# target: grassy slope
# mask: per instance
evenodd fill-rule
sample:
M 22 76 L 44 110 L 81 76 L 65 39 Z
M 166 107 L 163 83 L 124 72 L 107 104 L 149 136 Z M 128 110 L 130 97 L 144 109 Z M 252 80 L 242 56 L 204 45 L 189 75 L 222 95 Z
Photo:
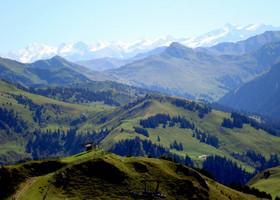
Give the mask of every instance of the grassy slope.
M 121 123 L 121 125 L 114 130 L 103 142 L 104 146 L 109 146 L 117 141 L 128 138 L 133 138 L 138 135 L 142 139 L 152 140 L 154 143 L 158 143 L 168 148 L 170 144 L 176 140 L 183 143 L 184 151 L 181 152 L 173 151 L 183 156 L 187 153 L 189 155 L 194 159 L 198 156 L 203 154 L 212 155 L 230 156 L 229 154 L 233 152 L 238 153 L 243 153 L 250 149 L 258 152 L 269 158 L 270 153 L 279 153 L 280 138 L 268 134 L 262 130 L 257 130 L 248 125 L 244 125 L 243 129 L 236 129 L 238 128 L 231 129 L 220 127 L 224 117 L 230 118 L 230 114 L 214 110 L 202 119 L 198 118 L 198 113 L 182 109 L 181 107 L 177 107 L 171 104 L 167 97 L 156 95 L 149 95 L 144 101 L 132 108 L 122 113 L 118 113 L 119 117 L 125 119 L 114 123 Z M 139 124 L 140 119 L 159 113 L 165 113 L 174 116 L 180 115 L 193 122 L 198 129 L 217 136 L 219 139 L 219 150 L 209 145 L 200 142 L 195 138 L 192 137 L 192 130 L 188 129 L 182 129 L 177 126 L 172 128 L 168 127 L 165 128 L 159 127 L 155 129 L 147 129 L 150 135 L 149 138 L 135 133 L 133 130 L 133 126 L 141 127 Z M 145 102 L 150 102 L 148 107 L 144 108 L 141 108 Z M 158 135 L 161 138 L 160 142 L 157 142 Z M 121 128 L 123 128 L 124 132 L 120 132 Z M 112 119 L 111 122 L 115 120 L 116 121 L 118 119 Z M 157 100 L 156 98 L 161 98 Z
M 27 121 L 31 131 L 37 128 L 54 130 L 58 128 L 66 130 L 70 128 L 69 123 L 70 121 L 79 117 L 81 113 L 86 113 L 88 120 L 78 126 L 79 132 L 83 132 L 95 130 L 98 131 L 102 128 L 114 128 L 111 132 L 102 142 L 103 148 L 108 150 L 118 141 L 131 138 L 138 136 L 142 139 L 148 139 L 167 148 L 175 141 L 182 142 L 184 150 L 180 151 L 172 150 L 173 152 L 185 157 L 187 153 L 199 166 L 204 160 L 196 157 L 202 155 L 218 155 L 228 157 L 252 172 L 253 168 L 231 157 L 229 153 L 242 153 L 248 150 L 253 150 L 263 155 L 268 159 L 270 154 L 280 153 L 280 138 L 268 134 L 261 129 L 257 130 L 248 125 L 244 125 L 243 129 L 229 129 L 220 126 L 224 117 L 229 118 L 231 114 L 213 110 L 202 119 L 198 118 L 198 111 L 194 112 L 172 105 L 170 102 L 176 98 L 162 95 L 151 94 L 133 104 L 116 108 L 107 108 L 103 106 L 98 106 L 92 107 L 65 103 L 54 100 L 22 91 L 4 82 L 0 82 L 0 106 L 3 102 L 5 108 L 13 108 L 23 119 Z M 174 128 L 166 127 L 165 129 L 161 127 L 154 129 L 148 129 L 149 134 L 149 138 L 136 133 L 132 127 L 136 126 L 140 127 L 139 120 L 159 113 L 165 113 L 174 116 L 180 115 L 194 123 L 196 128 L 219 138 L 219 149 L 214 148 L 213 146 L 202 143 L 192 136 L 192 130 L 188 129 L 181 129 L 177 124 Z M 48 121 L 40 125 L 32 121 L 32 112 L 21 104 L 19 104 L 6 93 L 21 94 L 29 98 L 38 104 L 46 104 L 44 103 L 59 105 L 62 111 L 61 114 L 56 115 L 52 110 L 47 111 L 47 115 L 51 116 Z M 14 141 L 6 138 L 2 143 L 0 147 L 0 154 L 6 154 L 11 151 L 25 155 L 25 146 L 28 140 L 19 138 Z M 108 118 L 104 123 L 100 123 L 100 118 Z M 160 142 L 156 141 L 159 135 Z M 6 104 L 11 101 L 12 105 Z M 61 121 L 59 125 L 57 119 Z M 123 133 L 120 129 L 124 129 Z
M 17 197 L 22 200 L 29 199 L 42 199 L 50 184 L 50 189 L 47 196 L 47 199 L 93 199 L 133 199 L 129 191 L 141 192 L 144 188 L 142 181 L 146 179 L 161 180 L 160 189 L 161 193 L 167 195 L 167 199 L 191 199 L 195 198 L 202 199 L 209 197 L 209 199 L 257 199 L 256 197 L 238 192 L 220 184 L 203 176 L 191 169 L 175 163 L 163 160 L 143 158 L 139 157 L 135 158 L 120 157 L 113 154 L 103 154 L 101 150 L 96 150 L 75 155 L 67 158 L 61 159 L 61 162 L 67 164 L 63 168 L 53 173 L 28 179 L 20 185 L 16 193 L 9 198 Z M 113 184 L 114 177 L 106 178 L 105 173 L 112 173 L 111 169 L 116 169 L 116 173 L 124 174 L 123 181 L 116 180 Z M 62 181 L 54 176 L 63 174 L 64 186 L 55 186 L 55 180 Z M 106 171 L 96 168 L 96 163 L 110 167 Z M 11 169 L 16 167 L 19 168 L 25 164 L 8 167 Z M 90 166 L 96 170 L 92 175 Z M 139 164 L 144 170 L 139 170 Z M 208 184 L 209 188 L 207 188 L 206 183 Z M 156 185 L 149 185 L 153 187 Z
M 280 166 L 277 167 L 268 169 L 258 174 L 249 181 L 247 185 L 251 187 L 253 187 L 259 189 L 260 191 L 264 191 L 271 194 L 274 199 L 276 196 L 280 197 L 280 192 L 279 188 L 280 184 Z M 264 174 L 265 173 L 266 173 L 269 172 L 270 174 L 270 175 L 267 179 Z
M 89 113 L 93 114 L 102 110 L 100 106 L 90 107 L 79 105 L 70 104 L 58 101 L 41 96 L 28 93 L 18 89 L 14 86 L 10 84 L 0 80 L 0 106 L 7 109 L 13 109 L 23 120 L 27 122 L 29 131 L 33 131 L 39 128 L 45 130 L 49 129 L 54 130 L 58 128 L 65 130 L 70 129 L 69 123 L 71 120 L 79 117 L 81 113 Z M 43 115 L 50 116 L 49 120 L 41 124 L 34 122 L 32 118 L 34 111 L 30 111 L 28 105 L 25 109 L 24 105 L 18 103 L 10 94 L 21 95 L 30 99 L 35 103 L 39 105 L 46 105 L 50 104 L 59 106 L 61 110 L 61 114 L 56 114 L 53 110 L 49 109 Z M 0 154 L 5 154 L 9 155 L 9 152 L 14 152 L 26 156 L 25 151 L 25 147 L 28 138 L 23 139 L 23 138 L 15 136 L 7 136 L 2 133 L 0 135 L 1 139 L 0 144 Z M 14 159 L 10 156 L 9 157 L 11 162 Z M 58 125 L 58 120 L 61 122 Z M 104 108 L 107 106 L 102 106 Z

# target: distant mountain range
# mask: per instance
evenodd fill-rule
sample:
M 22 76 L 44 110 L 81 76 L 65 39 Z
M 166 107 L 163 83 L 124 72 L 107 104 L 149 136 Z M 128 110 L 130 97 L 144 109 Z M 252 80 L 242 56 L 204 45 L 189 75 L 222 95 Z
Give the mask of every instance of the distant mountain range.
M 262 34 L 257 35 L 249 38 L 245 40 L 239 41 L 235 43 L 233 42 L 226 42 L 210 47 L 201 47 L 195 48 L 195 50 L 210 53 L 216 55 L 240 55 L 257 49 L 264 45 L 271 43 L 280 41 L 280 31 L 267 31 Z M 164 51 L 168 47 L 159 47 L 147 52 L 139 54 L 133 58 L 125 59 L 112 58 L 108 57 L 97 59 L 81 61 L 77 61 L 76 63 L 94 71 L 104 71 L 108 69 L 114 69 L 140 59 L 153 55 L 159 54 Z
M 150 51 L 143 53 L 138 54 L 135 56 L 131 58 L 127 59 L 123 59 L 106 57 L 103 58 L 88 60 L 74 62 L 77 64 L 85 67 L 91 70 L 96 71 L 104 71 L 104 70 L 117 68 L 121 66 L 132 62 L 149 56 L 159 54 L 164 51 L 167 47 L 163 46 L 164 47 L 158 47 Z
M 230 91 L 253 79 L 265 71 L 274 64 L 280 62 L 280 42 L 279 31 L 270 31 L 250 38 L 246 40 L 235 43 L 237 48 L 232 48 L 233 43 L 223 43 L 224 51 L 220 50 L 215 50 L 214 47 L 192 49 L 175 42 L 168 47 L 160 47 L 126 60 L 107 58 L 96 60 L 82 61 L 78 62 L 80 65 L 71 62 L 59 56 L 55 56 L 50 59 L 37 61 L 29 64 L 25 64 L 12 60 L 0 58 L 0 68 L 1 72 L 0 77 L 29 86 L 64 85 L 72 83 L 85 82 L 91 80 L 101 81 L 106 80 L 116 81 L 122 83 L 161 92 L 172 95 L 193 99 L 207 99 L 211 101 L 215 101 L 221 98 L 225 94 Z M 237 55 L 241 50 L 248 53 Z
M 266 31 L 278 30 L 280 29 L 269 25 L 250 25 L 243 27 L 231 24 L 227 24 L 222 28 L 208 32 L 197 37 L 176 39 L 170 36 L 166 36 L 153 39 L 146 39 L 129 42 L 114 41 L 110 42 L 96 41 L 91 44 L 86 44 L 81 41 L 74 44 L 68 44 L 63 43 L 56 47 L 51 47 L 43 44 L 33 43 L 29 45 L 25 48 L 17 51 L 12 51 L 5 54 L 2 53 L 0 56 L 26 63 L 42 59 L 48 59 L 56 55 L 61 56 L 73 62 L 80 60 L 89 60 L 106 57 L 125 59 L 131 58 L 140 53 L 144 53 L 161 46 L 168 46 L 173 42 L 178 42 L 186 46 L 194 48 L 197 47 L 209 47 L 222 42 L 234 42 L 247 39 L 248 38 L 255 35 L 260 34 Z
M 160 54 L 151 56 L 128 64 L 116 69 L 109 70 L 99 73 L 100 77 L 126 83 L 177 96 L 193 99 L 204 98 L 202 99 L 216 100 L 220 98 L 227 92 L 254 78 L 257 75 L 265 71 L 270 66 L 280 61 L 280 43 L 274 43 L 268 44 L 252 52 L 242 55 L 215 55 L 195 50 L 176 43 L 173 43 Z
M 255 50 L 266 44 L 280 41 L 280 31 L 267 31 L 262 34 L 257 35 L 249 38 L 248 39 L 236 42 L 228 42 L 220 43 L 214 46 L 210 47 L 200 47 L 196 48 L 197 50 L 207 52 L 218 55 L 224 55 L 228 54 L 231 55 L 239 55 L 250 52 L 250 51 Z
M 262 114 L 271 117 L 275 118 L 280 119 L 280 103 L 279 105 L 280 99 L 280 63 L 272 66 L 267 72 L 247 83 L 246 83 L 239 88 L 228 93 L 218 102 L 220 103 L 239 110 L 243 110 Z

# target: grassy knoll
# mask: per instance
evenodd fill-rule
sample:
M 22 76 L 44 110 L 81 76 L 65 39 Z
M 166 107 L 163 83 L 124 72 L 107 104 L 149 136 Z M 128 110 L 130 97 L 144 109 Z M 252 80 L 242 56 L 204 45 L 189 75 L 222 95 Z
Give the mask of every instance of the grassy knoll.
M 271 194 L 271 195 L 274 199 L 276 196 L 280 197 L 280 167 L 274 167 L 276 168 L 272 168 L 265 170 L 262 172 L 258 174 L 249 181 L 247 185 L 251 187 L 253 187 L 259 189 L 260 191 L 264 191 Z
M 12 199 L 15 197 L 18 199 L 42 199 L 45 194 L 47 199 L 109 199 L 113 198 L 118 199 L 135 199 L 129 191 L 140 192 L 144 190 L 143 180 L 148 179 L 161 181 L 159 189 L 162 194 L 166 195 L 168 199 L 195 199 L 193 198 L 203 199 L 258 199 L 254 196 L 244 194 L 231 189 L 216 182 L 183 165 L 178 164 L 168 161 L 158 159 L 138 157 L 120 157 L 113 154 L 104 153 L 100 150 L 94 150 L 82 153 L 55 161 L 61 164 L 59 169 L 49 170 L 49 173 L 38 173 L 39 169 L 45 169 L 40 167 L 40 164 L 48 163 L 48 161 L 43 161 L 34 162 L 5 167 L 9 170 L 16 168 L 26 172 L 22 174 L 31 174 L 29 170 L 33 170 L 33 175 L 37 169 L 38 176 L 34 176 L 19 182 L 14 193 L 10 195 L 7 199 Z M 147 185 L 152 189 L 156 186 L 152 183 Z M 33 166 L 31 169 L 26 166 Z

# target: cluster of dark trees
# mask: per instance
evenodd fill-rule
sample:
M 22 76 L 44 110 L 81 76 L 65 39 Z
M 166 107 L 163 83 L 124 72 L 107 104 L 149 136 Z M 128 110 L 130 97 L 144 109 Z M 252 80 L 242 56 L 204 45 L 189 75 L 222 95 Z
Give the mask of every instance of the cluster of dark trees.
M 209 113 L 213 110 L 211 108 L 206 106 L 202 106 L 198 104 L 193 101 L 190 102 L 182 99 L 177 99 L 173 101 L 172 100 L 172 104 L 177 106 L 178 107 L 182 107 L 187 110 L 194 111 L 198 110 L 199 114 L 198 115 L 201 119 L 205 116 L 204 115 Z
M 54 131 L 48 130 L 44 132 L 40 130 L 36 130 L 32 133 L 32 137 L 29 140 L 26 146 L 26 152 L 31 154 L 34 160 L 53 157 L 53 158 L 57 157 L 73 155 L 83 151 L 84 149 L 79 145 L 84 143 L 90 139 L 93 141 L 100 141 L 104 139 L 110 132 L 108 129 L 102 130 L 98 133 L 94 131 L 85 133 L 77 134 L 77 128 L 73 128 L 65 132 L 62 130 L 58 129 Z
M 231 120 L 231 119 L 228 118 L 224 118 L 222 123 L 221 126 L 224 127 L 232 129 L 234 128 L 233 124 Z
M 172 127 L 179 123 L 181 129 L 182 128 L 186 128 L 194 130 L 193 136 L 195 137 L 202 142 L 210 145 L 216 147 L 214 148 L 219 148 L 219 141 L 217 137 L 213 135 L 207 134 L 204 132 L 202 132 L 196 128 L 195 129 L 195 125 L 183 117 L 179 116 L 170 117 L 169 115 L 165 114 L 156 114 L 158 115 L 148 117 L 147 119 L 141 119 L 140 121 L 140 125 L 144 128 L 157 128 L 160 124 L 164 125 L 161 127 L 165 128 L 167 126 Z M 143 134 L 145 129 L 143 130 L 142 130 L 140 134 Z M 182 148 L 177 148 L 180 149 Z
M 222 123 L 221 126 L 232 129 L 235 128 L 243 128 L 243 124 L 248 124 L 258 130 L 259 129 L 261 129 L 272 135 L 277 136 L 280 134 L 278 130 L 270 126 L 270 125 L 259 123 L 252 119 L 244 115 L 243 115 L 235 112 L 231 113 L 231 118 L 233 118 L 233 121 L 230 121 L 232 120 L 228 118 L 224 118 Z
M 208 156 L 204 162 L 203 163 L 203 168 L 214 175 L 217 180 L 223 184 L 227 184 L 228 185 L 233 182 L 238 183 L 242 183 L 240 184 L 245 185 L 253 176 L 253 174 L 247 172 L 236 164 L 237 163 L 233 162 L 225 157 L 221 157 L 216 155 L 217 156 Z
M 272 199 L 271 195 L 265 192 L 261 191 L 257 190 L 259 189 L 254 188 L 250 188 L 250 187 L 245 185 L 244 187 L 242 184 L 233 182 L 229 184 L 229 187 L 233 189 L 247 194 L 251 194 L 257 197 L 267 199 Z
M 85 115 L 86 114 L 81 114 L 80 117 L 72 121 L 71 121 L 69 125 L 71 126 L 75 126 L 82 123 L 86 121 L 87 119 Z
M 272 153 L 267 161 L 266 158 L 264 156 L 259 153 L 254 152 L 256 151 L 250 150 L 245 153 L 241 154 L 235 153 L 230 154 L 235 158 L 243 162 L 245 162 L 256 169 L 255 174 L 256 174 L 266 169 L 274 167 L 279 166 L 280 164 L 277 154 L 272 155 Z
M 24 105 L 26 109 L 28 105 L 30 111 L 34 111 L 33 114 L 33 120 L 34 122 L 38 122 L 39 124 L 45 121 L 46 120 L 48 120 L 43 117 L 43 113 L 45 113 L 45 111 L 50 109 L 56 114 L 60 114 L 61 112 L 61 107 L 58 105 L 53 104 L 49 104 L 39 105 L 35 103 L 30 99 L 26 97 L 21 95 L 22 94 L 18 95 L 12 94 L 13 98 L 20 104 Z
M 157 128 L 161 123 L 163 126 L 163 128 L 165 128 L 167 124 L 170 128 L 171 127 L 175 126 L 176 122 L 180 124 L 180 128 L 188 128 L 193 130 L 195 128 L 194 124 L 187 120 L 186 120 L 184 116 L 183 117 L 179 116 L 170 117 L 169 115 L 163 114 L 156 114 L 158 115 L 148 117 L 147 119 L 141 119 L 140 121 L 140 125 L 144 128 Z
M 15 112 L 13 109 L 9 109 L 9 110 L 5 108 L 0 107 L 0 129 L 5 130 L 9 133 L 9 129 L 17 133 L 21 133 L 23 130 L 27 130 L 28 127 L 26 122 L 20 117 Z
M 193 168 L 194 166 L 194 164 L 191 158 L 186 154 L 185 161 L 185 165 L 186 165 Z
M 243 115 L 248 116 L 259 116 L 262 120 L 262 122 L 260 123 L 252 119 L 248 118 L 250 121 L 251 126 L 257 129 L 259 129 L 259 128 L 267 132 L 272 135 L 279 136 L 280 136 L 280 120 L 278 119 L 274 119 L 257 113 L 253 113 L 242 110 L 236 110 L 234 109 L 223 105 L 215 102 L 216 103 L 210 103 L 206 102 L 204 104 L 214 109 L 219 110 L 226 112 L 233 113 L 243 113 Z
M 222 123 L 221 126 L 228 128 L 232 128 L 230 129 L 237 128 L 243 128 L 243 124 L 249 124 L 250 122 L 248 118 L 246 116 L 235 113 L 232 113 L 231 116 L 232 119 L 233 117 L 233 122 L 228 118 L 224 118 Z
M 142 134 L 143 135 L 147 137 L 149 137 L 149 134 L 147 130 L 143 128 L 137 127 L 133 127 L 136 133 Z
M 90 90 L 86 88 L 61 87 L 56 87 L 40 88 L 36 89 L 31 87 L 29 88 L 21 87 L 22 90 L 35 94 L 43 96 L 61 101 L 65 102 L 74 103 L 87 103 L 91 102 L 104 101 L 104 104 L 117 106 L 121 106 L 119 102 L 115 101 L 113 91 L 97 91 L 95 92 Z
M 219 148 L 219 141 L 218 137 L 217 137 L 213 135 L 208 134 L 210 133 L 206 134 L 206 133 L 199 130 L 195 128 L 195 132 L 193 133 L 193 137 L 197 137 L 195 138 L 197 139 L 201 142 L 208 144 L 216 148 Z
M 164 157 L 169 158 L 174 161 L 174 160 L 180 163 L 185 164 L 186 162 L 185 158 L 182 157 L 172 153 L 167 149 L 159 145 L 154 144 L 149 140 L 140 140 L 139 136 L 134 138 L 136 139 L 130 139 L 122 140 L 115 144 L 115 145 L 112 150 L 112 152 L 118 155 L 123 156 L 147 156 L 154 158 L 158 158 L 164 155 Z
M 183 147 L 181 142 L 178 144 L 176 140 L 174 140 L 173 144 L 170 144 L 170 149 L 176 149 L 178 151 L 183 151 Z

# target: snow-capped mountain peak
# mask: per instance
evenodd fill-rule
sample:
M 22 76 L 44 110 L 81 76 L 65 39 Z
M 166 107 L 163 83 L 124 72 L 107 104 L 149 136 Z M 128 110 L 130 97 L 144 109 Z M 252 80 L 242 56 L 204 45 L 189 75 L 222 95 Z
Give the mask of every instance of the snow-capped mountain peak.
M 204 34 L 194 38 L 187 39 L 181 43 L 185 45 L 185 46 L 194 47 L 201 47 L 199 46 L 208 47 L 213 46 L 219 43 L 226 42 L 236 42 L 242 40 L 244 40 L 252 36 L 257 35 L 269 30 L 279 30 L 280 28 L 276 28 L 272 26 L 268 25 L 262 25 L 258 24 L 245 26 L 246 27 L 238 26 L 237 24 L 233 24 L 227 23 L 225 26 L 220 29 L 217 29 Z
M 254 24 L 256 25 L 251 25 L 247 27 L 246 26 L 246 30 L 251 31 L 255 31 L 262 25 L 258 24 Z
M 250 37 L 264 32 L 270 30 L 280 30 L 280 29 L 269 25 L 253 24 L 246 26 L 239 26 L 236 24 L 227 23 L 224 27 L 208 32 L 197 37 L 176 39 L 169 35 L 162 36 L 152 39 L 150 38 L 132 41 L 133 42 L 111 41 L 102 41 L 94 40 L 91 44 L 87 44 L 81 41 L 73 44 L 67 44 L 63 43 L 56 47 L 52 47 L 44 44 L 35 43 L 29 44 L 26 48 L 16 51 L 12 51 L 6 54 L 0 54 L 2 56 L 17 60 L 21 62 L 32 62 L 41 59 L 47 59 L 57 55 L 61 56 L 71 61 L 95 59 L 104 57 L 123 58 L 128 58 L 133 57 L 140 53 L 144 53 L 161 46 L 168 46 L 173 42 L 178 42 L 186 46 L 193 48 L 202 46 L 207 47 L 215 45 L 222 42 L 234 42 L 246 39 Z

